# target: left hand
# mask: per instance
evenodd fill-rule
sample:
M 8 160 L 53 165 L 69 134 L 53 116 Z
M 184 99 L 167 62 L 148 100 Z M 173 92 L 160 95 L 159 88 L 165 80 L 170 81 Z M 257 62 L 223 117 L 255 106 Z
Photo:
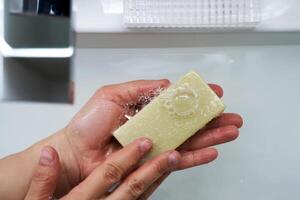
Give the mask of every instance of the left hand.
M 75 187 L 66 195 L 60 200 L 93 200 L 97 199 L 106 200 L 128 200 L 145 199 L 145 191 L 159 178 L 165 173 L 175 169 L 179 164 L 180 158 L 180 154 L 174 150 L 163 153 L 155 158 L 146 162 L 139 167 L 137 167 L 141 160 L 152 148 L 152 141 L 146 138 L 139 138 L 115 153 L 114 153 L 100 165 L 96 167 L 88 177 Z M 39 162 L 32 177 L 29 189 L 25 198 L 25 200 L 40 200 L 53 199 L 53 195 L 58 177 L 60 169 L 58 156 L 54 148 L 48 146 L 43 148 L 41 153 Z M 118 187 L 112 188 L 115 184 L 119 184 Z

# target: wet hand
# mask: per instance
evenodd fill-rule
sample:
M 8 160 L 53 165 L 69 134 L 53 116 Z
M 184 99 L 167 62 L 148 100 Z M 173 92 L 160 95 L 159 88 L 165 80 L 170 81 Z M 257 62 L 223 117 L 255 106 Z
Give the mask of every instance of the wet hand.
M 61 176 L 57 189 L 59 196 L 66 193 L 73 187 L 86 178 L 99 166 L 106 162 L 114 153 L 119 151 L 121 147 L 112 136 L 113 131 L 126 121 L 125 115 L 134 113 L 136 109 L 140 109 L 140 99 L 141 95 L 153 95 L 153 92 L 160 88 L 167 88 L 170 84 L 168 80 L 163 80 L 151 81 L 141 80 L 107 86 L 100 88 L 81 110 L 78 112 L 69 125 L 54 136 L 48 144 L 55 144 L 55 148 L 60 156 L 61 164 L 64 170 Z M 238 114 L 226 114 L 222 115 L 210 123 L 205 129 L 201 130 L 182 145 L 178 150 L 181 155 L 180 159 L 180 163 L 175 170 L 184 169 L 204 164 L 213 161 L 217 156 L 217 150 L 211 146 L 231 141 L 238 137 L 238 130 L 242 125 L 242 119 Z M 149 195 L 156 189 L 169 172 L 167 172 L 149 187 Z M 220 98 L 224 94 L 220 86 L 211 84 L 210 86 Z

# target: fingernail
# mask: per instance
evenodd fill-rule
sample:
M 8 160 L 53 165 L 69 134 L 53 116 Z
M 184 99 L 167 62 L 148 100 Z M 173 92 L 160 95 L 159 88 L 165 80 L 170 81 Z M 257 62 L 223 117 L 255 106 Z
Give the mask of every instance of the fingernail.
M 150 150 L 152 146 L 152 142 L 148 139 L 145 139 L 141 141 L 139 147 L 142 152 L 146 152 Z
M 173 152 L 169 154 L 168 159 L 169 164 L 171 167 L 174 166 L 178 165 L 179 161 L 177 152 Z
M 47 166 L 51 166 L 53 162 L 54 158 L 54 157 L 53 153 L 49 147 L 44 147 L 41 152 L 39 163 L 41 165 Z

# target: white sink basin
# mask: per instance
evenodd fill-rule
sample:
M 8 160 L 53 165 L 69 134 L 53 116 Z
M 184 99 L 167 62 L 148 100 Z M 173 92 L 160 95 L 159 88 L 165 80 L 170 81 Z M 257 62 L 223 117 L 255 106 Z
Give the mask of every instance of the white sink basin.
M 300 177 L 299 173 L 300 163 L 298 146 L 300 125 L 298 116 L 300 112 L 300 95 L 298 91 L 300 84 L 300 59 L 299 55 L 300 45 L 296 46 L 252 46 L 167 49 L 77 49 L 75 61 L 75 73 L 78 99 L 77 104 L 83 104 L 98 87 L 102 85 L 137 79 L 149 79 L 168 78 L 174 81 L 191 69 L 196 70 L 200 73 L 210 82 L 220 83 L 224 88 L 225 92 L 224 100 L 227 106 L 227 112 L 238 112 L 244 117 L 245 123 L 240 132 L 240 138 L 234 143 L 218 147 L 220 155 L 217 161 L 209 165 L 181 172 L 176 173 L 164 183 L 152 199 L 192 200 L 197 199 L 214 200 L 218 199 L 229 200 L 264 200 L 268 199 L 277 200 L 285 199 L 287 194 L 289 199 L 300 199 L 298 184 Z

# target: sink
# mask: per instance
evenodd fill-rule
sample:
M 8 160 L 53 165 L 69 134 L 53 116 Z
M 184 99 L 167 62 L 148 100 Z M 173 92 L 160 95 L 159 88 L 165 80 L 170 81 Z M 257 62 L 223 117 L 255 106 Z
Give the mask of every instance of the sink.
M 271 199 L 275 200 L 300 198 L 297 184 L 300 178 L 299 174 L 300 162 L 298 151 L 299 132 L 300 128 L 298 121 L 300 96 L 298 92 L 300 68 L 300 44 L 296 45 L 264 45 L 211 46 L 176 48 L 81 48 L 76 50 L 76 56 L 74 61 L 75 77 L 77 88 L 77 105 L 83 105 L 99 86 L 136 79 L 153 79 L 168 78 L 173 82 L 190 70 L 196 70 L 209 82 L 221 84 L 225 92 L 224 100 L 227 107 L 227 112 L 238 112 L 243 116 L 245 121 L 238 140 L 230 144 L 218 146 L 219 152 L 219 158 L 214 163 L 197 168 L 174 173 L 158 190 L 151 199 L 191 200 L 196 199 L 219 199 L 230 200 L 234 199 L 253 200 L 260 200 Z

